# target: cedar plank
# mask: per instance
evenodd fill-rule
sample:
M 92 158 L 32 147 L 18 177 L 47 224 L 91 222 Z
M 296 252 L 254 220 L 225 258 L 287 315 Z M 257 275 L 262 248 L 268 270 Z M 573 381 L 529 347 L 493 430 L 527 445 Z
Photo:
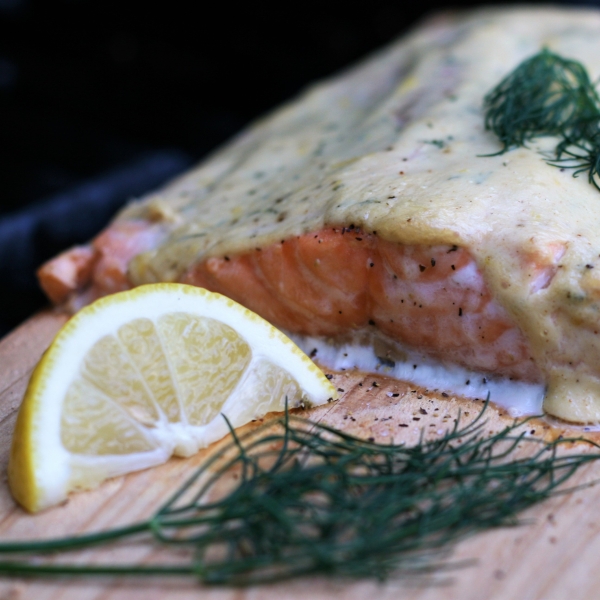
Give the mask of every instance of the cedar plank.
M 455 560 L 477 559 L 477 563 L 449 573 L 446 586 L 413 587 L 400 580 L 379 584 L 368 581 L 347 582 L 322 578 L 305 578 L 274 585 L 241 589 L 205 588 L 186 578 L 141 580 L 129 579 L 41 580 L 0 579 L 0 599 L 73 600 L 157 600 L 166 597 L 181 600 L 201 597 L 207 600 L 294 600 L 310 596 L 312 600 L 339 598 L 361 600 L 367 597 L 390 600 L 402 597 L 411 600 L 438 600 L 448 598 L 469 600 L 515 598 L 537 600 L 582 599 L 595 597 L 600 581 L 600 522 L 596 508 L 600 503 L 600 485 L 554 499 L 529 511 L 526 517 L 534 519 L 534 524 L 479 534 L 459 544 L 454 555 Z M 206 453 L 202 452 L 189 460 L 175 459 L 158 468 L 108 481 L 98 489 L 73 495 L 66 504 L 33 516 L 26 514 L 14 504 L 7 490 L 5 476 L 0 477 L 0 539 L 21 539 L 71 534 L 129 523 L 145 517 L 181 482 Z M 454 398 L 446 400 L 413 386 L 379 377 L 347 373 L 334 376 L 335 385 L 346 390 L 340 402 L 310 411 L 309 416 L 366 437 L 400 440 L 398 430 L 413 440 L 419 427 L 399 428 L 399 422 L 407 422 L 422 407 L 437 407 L 454 416 L 459 409 L 473 413 L 474 403 Z M 32 318 L 0 342 L 0 469 L 5 472 L 15 413 L 33 366 L 67 317 L 49 311 Z M 127 560 L 151 560 L 158 556 L 156 550 L 143 546 L 114 551 L 96 550 L 76 555 L 78 559 Z M 599 464 L 581 469 L 572 485 L 600 478 Z M 490 427 L 496 429 L 507 422 L 507 416 L 492 408 Z M 388 398 L 388 391 L 401 393 L 398 398 Z M 376 379 L 381 387 L 371 386 Z

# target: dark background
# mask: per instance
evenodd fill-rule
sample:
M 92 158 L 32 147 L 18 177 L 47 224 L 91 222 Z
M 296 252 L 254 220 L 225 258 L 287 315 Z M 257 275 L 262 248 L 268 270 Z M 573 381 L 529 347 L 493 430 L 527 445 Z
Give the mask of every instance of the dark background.
M 208 153 L 257 116 L 288 99 L 313 80 L 327 76 L 398 36 L 423 15 L 436 9 L 481 4 L 473 2 L 395 2 L 372 0 L 358 4 L 321 2 L 316 8 L 304 3 L 264 2 L 242 4 L 170 1 L 151 6 L 148 2 L 93 0 L 0 0 L 0 337 L 46 302 L 36 286 L 34 271 L 40 263 L 68 246 L 86 241 L 100 229 L 124 201 L 155 187 Z

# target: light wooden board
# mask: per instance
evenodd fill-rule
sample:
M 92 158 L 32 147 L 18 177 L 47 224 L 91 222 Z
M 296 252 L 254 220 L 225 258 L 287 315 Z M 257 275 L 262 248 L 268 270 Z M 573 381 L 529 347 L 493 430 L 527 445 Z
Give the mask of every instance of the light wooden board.
M 150 600 L 159 598 L 221 600 L 294 600 L 309 597 L 313 600 L 336 598 L 359 600 L 366 598 L 423 600 L 462 599 L 578 600 L 600 596 L 600 489 L 599 485 L 574 493 L 558 497 L 529 511 L 530 525 L 482 533 L 459 544 L 453 557 L 457 560 L 476 559 L 473 565 L 451 573 L 445 585 L 411 586 L 400 580 L 380 584 L 370 581 L 351 582 L 324 578 L 304 578 L 274 585 L 242 589 L 204 588 L 191 579 L 124 579 L 48 580 L 0 579 L 0 600 L 34 599 L 39 600 Z M 7 488 L 5 475 L 0 476 L 0 540 L 38 538 L 100 530 L 137 521 L 150 515 L 159 504 L 202 459 L 203 453 L 190 459 L 173 459 L 164 466 L 109 481 L 96 490 L 73 495 L 66 504 L 34 516 L 24 513 L 12 500 Z M 474 415 L 480 405 L 453 398 L 443 399 L 410 385 L 371 375 L 337 374 L 333 380 L 343 392 L 340 402 L 309 412 L 309 416 L 363 436 L 384 440 L 415 439 L 423 426 L 433 435 L 456 416 L 458 409 Z M 33 367 L 66 317 L 49 312 L 34 317 L 0 342 L 0 473 L 5 474 L 11 437 L 17 410 Z M 157 549 L 141 545 L 119 550 L 90 551 L 77 555 L 77 560 L 150 561 L 157 559 Z M 600 463 L 582 469 L 574 484 L 600 479 Z M 494 410 L 492 428 L 507 422 L 507 417 Z M 536 423 L 537 434 L 556 435 L 542 423 Z M 387 396 L 389 392 L 399 393 L 398 397 Z

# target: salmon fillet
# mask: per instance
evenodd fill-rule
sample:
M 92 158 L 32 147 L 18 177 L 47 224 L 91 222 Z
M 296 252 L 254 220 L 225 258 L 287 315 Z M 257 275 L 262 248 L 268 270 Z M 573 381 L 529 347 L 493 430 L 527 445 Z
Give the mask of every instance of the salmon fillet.
M 190 173 L 129 206 L 89 245 L 71 249 L 39 269 L 40 282 L 51 301 L 74 309 L 102 295 L 155 281 L 182 281 L 228 295 L 289 333 L 326 338 L 337 344 L 353 336 L 379 337 L 432 358 L 484 373 L 545 385 L 544 409 L 552 415 L 575 422 L 600 422 L 600 195 L 590 183 L 545 163 L 546 139 L 501 155 L 498 140 L 484 128 L 483 96 L 516 66 L 543 47 L 583 63 L 594 81 L 600 74 L 600 12 L 591 10 L 513 8 L 481 10 L 432 18 L 405 37 L 346 72 L 311 88 L 299 98 L 258 122 Z
M 476 370 L 532 381 L 541 381 L 541 374 L 533 362 L 526 339 L 505 310 L 494 301 L 475 263 L 467 250 L 454 246 L 411 246 L 387 242 L 350 224 L 346 227 L 334 227 L 291 238 L 247 253 L 212 258 L 194 265 L 179 281 L 221 293 L 241 303 L 278 327 L 291 333 L 340 339 L 350 333 L 370 328 L 425 354 Z M 150 225 L 145 229 L 140 221 L 111 227 L 98 237 L 91 248 L 76 248 L 47 263 L 39 271 L 41 286 L 56 303 L 65 302 L 73 291 L 86 290 L 79 303 L 132 287 L 127 272 L 128 261 L 138 252 L 146 250 L 156 234 Z M 78 275 L 65 281 L 61 274 L 77 270 Z M 82 262 L 82 255 L 89 257 L 87 263 Z

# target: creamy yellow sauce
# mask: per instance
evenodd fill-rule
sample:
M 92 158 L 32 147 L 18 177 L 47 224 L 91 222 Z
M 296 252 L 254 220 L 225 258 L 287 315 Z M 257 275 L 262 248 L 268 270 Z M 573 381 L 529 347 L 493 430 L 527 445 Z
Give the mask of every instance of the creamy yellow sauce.
M 529 340 L 535 361 L 548 379 L 543 409 L 556 416 L 575 422 L 600 422 L 600 194 L 586 179 L 548 165 L 540 152 L 553 146 L 551 139 L 498 156 L 483 156 L 500 150 L 498 139 L 484 129 L 483 96 L 522 61 L 546 47 L 559 54 L 583 62 L 593 81 L 600 75 L 600 11 L 551 9 L 489 9 L 434 19 L 356 67 L 308 90 L 303 96 L 252 126 L 201 166 L 164 189 L 128 207 L 119 217 L 162 219 L 166 242 L 152 252 L 135 257 L 129 268 L 133 283 L 178 279 L 194 264 L 211 256 L 244 251 L 331 224 L 355 224 L 388 240 L 409 244 L 457 244 L 469 248 L 497 301 L 508 310 Z M 541 284 L 529 256 L 549 261 L 551 274 Z

